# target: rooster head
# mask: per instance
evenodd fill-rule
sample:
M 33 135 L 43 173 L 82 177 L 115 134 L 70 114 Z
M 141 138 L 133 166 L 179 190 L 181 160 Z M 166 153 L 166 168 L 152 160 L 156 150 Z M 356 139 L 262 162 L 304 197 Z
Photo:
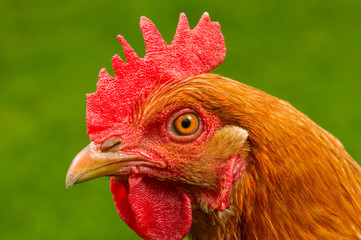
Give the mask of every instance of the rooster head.
M 230 124 L 231 120 L 219 114 L 222 110 L 222 96 L 216 86 L 222 87 L 223 78 L 218 81 L 215 75 L 207 74 L 224 60 L 226 50 L 223 37 L 218 23 L 210 21 L 209 15 L 205 13 L 195 28 L 190 30 L 185 14 L 181 14 L 176 33 L 170 46 L 165 42 L 153 23 L 148 19 L 142 16 L 140 23 L 146 46 L 146 56 L 140 59 L 122 36 L 117 36 L 125 51 L 126 63 L 117 54 L 112 59 L 115 77 L 111 77 L 104 68 L 100 72 L 96 92 L 87 95 L 87 106 L 86 117 L 91 143 L 75 157 L 69 168 L 66 180 L 67 187 L 102 176 L 111 176 L 110 185 L 118 214 L 140 237 L 147 239 L 183 239 L 188 233 L 192 223 L 192 209 L 201 206 L 214 209 L 223 210 L 229 206 L 228 196 L 233 182 L 239 178 L 245 169 L 245 158 L 247 154 L 247 131 L 239 127 Z

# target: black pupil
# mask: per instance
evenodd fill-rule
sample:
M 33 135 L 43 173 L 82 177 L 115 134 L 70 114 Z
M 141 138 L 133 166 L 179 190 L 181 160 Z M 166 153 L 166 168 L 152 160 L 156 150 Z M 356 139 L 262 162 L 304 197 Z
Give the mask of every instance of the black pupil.
M 185 119 L 183 120 L 182 120 L 181 124 L 184 129 L 185 127 L 185 129 L 190 127 L 191 123 L 190 119 Z

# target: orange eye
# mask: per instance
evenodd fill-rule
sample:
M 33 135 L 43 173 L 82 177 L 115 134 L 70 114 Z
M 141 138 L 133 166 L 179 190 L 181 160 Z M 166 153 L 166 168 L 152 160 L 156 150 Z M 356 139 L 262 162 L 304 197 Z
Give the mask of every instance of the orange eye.
M 199 121 L 198 116 L 193 113 L 186 113 L 188 114 L 184 114 L 175 119 L 175 120 L 173 123 L 174 130 L 180 135 L 190 135 L 194 133 L 198 130 L 199 125 Z

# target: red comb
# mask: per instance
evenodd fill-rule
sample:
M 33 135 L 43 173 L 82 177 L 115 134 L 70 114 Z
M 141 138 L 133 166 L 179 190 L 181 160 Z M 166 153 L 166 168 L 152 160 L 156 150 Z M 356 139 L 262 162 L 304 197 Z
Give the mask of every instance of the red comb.
M 140 92 L 149 91 L 156 81 L 161 84 L 167 81 L 173 80 L 177 80 L 195 75 L 209 72 L 221 63 L 225 59 L 226 50 L 223 36 L 221 32 L 219 23 L 210 21 L 208 13 L 204 13 L 197 25 L 194 29 L 190 29 L 186 15 L 181 13 L 175 36 L 170 46 L 165 42 L 154 24 L 147 17 L 142 17 L 140 21 L 140 27 L 142 31 L 146 48 L 146 53 L 144 58 L 139 58 L 132 48 L 126 41 L 123 36 L 118 35 L 118 39 L 123 46 L 126 62 L 121 59 L 119 55 L 115 55 L 112 60 L 115 78 L 111 77 L 104 68 L 99 72 L 99 80 L 97 84 L 97 92 L 87 95 L 87 115 L 88 133 L 92 141 L 102 141 L 113 126 L 122 121 L 126 115 L 131 114 L 131 108 L 139 97 Z

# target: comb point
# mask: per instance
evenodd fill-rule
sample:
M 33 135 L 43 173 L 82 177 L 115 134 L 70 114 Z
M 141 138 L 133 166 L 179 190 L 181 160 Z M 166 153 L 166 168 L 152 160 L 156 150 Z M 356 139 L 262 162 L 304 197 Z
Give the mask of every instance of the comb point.
M 118 35 L 117 38 L 121 44 L 123 48 L 126 59 L 126 62 L 131 61 L 136 61 L 140 59 L 134 50 L 125 39 L 122 35 Z
M 181 32 L 185 30 L 190 29 L 188 20 L 185 14 L 183 13 L 181 13 L 179 19 L 178 25 L 177 28 L 177 32 Z
M 107 78 L 111 77 L 110 76 L 107 71 L 106 68 L 102 68 L 99 73 L 99 79 Z
M 161 49 L 162 49 L 166 48 L 167 44 L 162 37 L 160 33 L 153 22 L 149 19 L 143 16 L 142 15 L 140 22 L 140 26 L 143 36 L 145 44 L 146 49 L 146 53 L 157 52 Z
M 100 71 L 98 76 L 97 91 L 103 88 L 103 87 L 109 85 L 107 84 L 114 80 L 114 78 L 109 75 L 106 69 L 107 68 L 102 68 Z
M 117 54 L 115 54 L 112 58 L 112 62 L 113 70 L 116 75 L 120 75 L 121 73 L 121 69 L 123 68 L 125 64 L 121 57 Z
M 210 17 L 208 13 L 206 11 L 202 16 L 195 28 L 195 29 L 198 28 L 204 28 L 210 23 L 211 23 Z

